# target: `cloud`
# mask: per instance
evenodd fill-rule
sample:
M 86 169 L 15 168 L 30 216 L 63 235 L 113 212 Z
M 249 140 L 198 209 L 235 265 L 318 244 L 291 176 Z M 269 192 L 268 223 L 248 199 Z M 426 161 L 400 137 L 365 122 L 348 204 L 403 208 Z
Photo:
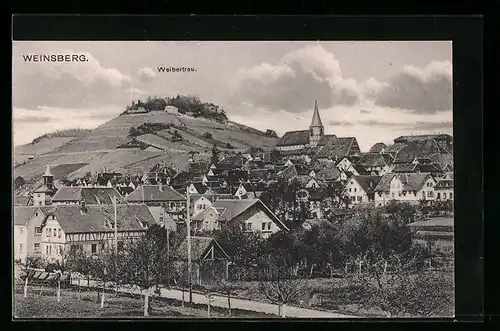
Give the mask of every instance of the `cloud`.
M 330 120 L 329 122 L 328 120 L 328 125 L 335 126 L 350 126 L 355 124 L 352 122 L 346 121 L 342 121 Z
M 60 129 L 70 129 L 79 128 L 92 129 L 108 121 L 123 112 L 123 108 L 119 106 L 106 106 L 108 107 L 88 108 L 65 108 L 43 107 L 38 110 L 18 108 L 14 108 L 13 113 L 13 137 L 14 145 L 26 144 L 35 138 L 46 133 L 50 133 Z
M 450 121 L 445 121 L 441 122 L 437 122 L 435 123 L 429 122 L 416 122 L 414 126 L 406 128 L 404 129 L 411 130 L 421 130 L 430 131 L 434 132 L 449 131 L 453 129 L 453 123 Z
M 433 61 L 422 69 L 410 66 L 405 67 L 401 72 L 389 80 L 388 84 L 381 86 L 372 81 L 373 94 L 376 105 L 398 108 L 409 110 L 415 113 L 421 113 L 430 114 L 442 111 L 448 111 L 452 109 L 452 69 L 451 62 L 447 61 Z
M 279 62 L 275 64 L 265 63 L 249 68 L 241 70 L 239 74 L 237 86 L 231 98 L 236 103 L 246 102 L 254 106 L 274 111 L 284 110 L 293 113 L 298 113 L 312 108 L 316 99 L 322 108 L 329 108 L 335 105 L 352 105 L 359 101 L 362 96 L 361 92 L 357 87 L 356 81 L 343 79 L 339 64 L 332 53 L 328 52 L 319 45 L 296 50 L 285 54 Z
M 126 105 L 129 101 L 127 90 L 133 87 L 131 78 L 123 74 L 117 69 L 104 67 L 92 54 L 87 52 L 81 53 L 66 51 L 61 54 L 68 54 L 85 55 L 86 62 L 24 62 L 20 56 L 15 59 L 22 62 L 15 63 L 13 75 L 13 106 L 28 109 L 36 109 L 40 106 L 45 106 L 65 108 L 79 108 L 98 107 L 110 104 Z
M 154 78 L 155 77 L 155 73 L 152 69 L 148 67 L 144 67 L 144 68 L 139 69 L 137 74 L 142 82 L 151 82 Z

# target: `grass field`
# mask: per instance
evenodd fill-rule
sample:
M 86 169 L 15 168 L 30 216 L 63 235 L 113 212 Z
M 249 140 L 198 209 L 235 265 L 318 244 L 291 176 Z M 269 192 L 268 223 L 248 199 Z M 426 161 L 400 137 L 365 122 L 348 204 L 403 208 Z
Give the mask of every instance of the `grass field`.
M 61 289 L 61 303 L 57 303 L 56 289 L 44 289 L 40 297 L 39 291 L 29 290 L 27 299 L 23 297 L 22 287 L 20 285 L 16 290 L 14 304 L 14 317 L 22 319 L 31 318 L 143 318 L 143 299 L 135 295 L 109 293 L 105 294 L 105 303 L 104 308 L 100 309 L 100 302 L 95 291 L 81 291 L 81 300 L 76 289 Z M 150 318 L 208 318 L 207 305 L 185 303 L 184 308 L 180 301 L 161 298 L 155 298 L 152 304 L 153 309 Z M 277 316 L 233 309 L 230 317 L 227 309 L 211 306 L 211 318 L 278 318 Z

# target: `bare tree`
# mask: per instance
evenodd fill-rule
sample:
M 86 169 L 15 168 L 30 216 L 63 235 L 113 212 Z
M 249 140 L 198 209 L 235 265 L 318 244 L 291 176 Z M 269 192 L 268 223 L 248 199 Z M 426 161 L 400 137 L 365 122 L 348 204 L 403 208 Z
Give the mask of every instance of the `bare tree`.
M 424 269 L 417 254 L 411 253 L 406 256 L 402 254 L 396 255 L 389 260 L 380 259 L 377 263 L 366 263 L 364 272 L 357 275 L 355 280 L 361 285 L 358 290 L 363 291 L 364 304 L 374 307 L 379 307 L 387 317 L 400 316 L 421 316 L 426 317 L 440 315 L 447 315 L 449 310 L 453 308 L 453 280 L 443 272 L 431 272 Z M 389 271 L 386 261 L 389 265 Z
M 286 317 L 286 306 L 290 303 L 300 300 L 307 293 L 307 279 L 294 277 L 291 269 L 289 268 L 282 267 L 278 264 L 269 263 L 268 267 L 264 271 L 264 278 L 260 283 L 260 288 L 268 300 L 279 306 L 279 313 L 282 318 Z

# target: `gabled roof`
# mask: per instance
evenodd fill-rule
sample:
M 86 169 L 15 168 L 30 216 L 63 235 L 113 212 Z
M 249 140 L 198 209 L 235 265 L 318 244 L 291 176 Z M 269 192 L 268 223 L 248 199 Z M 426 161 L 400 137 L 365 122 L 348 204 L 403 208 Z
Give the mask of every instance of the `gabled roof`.
M 453 168 L 453 154 L 449 153 L 445 154 L 440 153 L 442 154 L 435 154 L 429 155 L 429 157 L 433 163 L 437 166 L 438 166 L 443 170 L 445 169 L 447 165 L 449 165 Z
M 37 193 L 45 193 L 49 195 L 55 194 L 57 192 L 57 188 L 54 187 L 50 188 L 47 185 L 43 184 L 35 190 L 32 192 Z
M 324 167 L 319 170 L 316 174 L 316 177 L 326 180 L 335 180 L 340 176 L 340 172 L 336 166 L 334 162 L 327 162 L 329 163 L 325 163 Z
M 208 252 L 211 247 L 217 248 L 227 259 L 230 259 L 228 255 L 214 238 L 209 237 L 191 236 L 190 240 L 191 242 L 191 258 L 195 261 L 199 261 L 203 259 Z M 182 260 L 187 260 L 188 258 L 187 251 L 188 253 L 188 243 L 186 237 L 177 248 L 175 252 L 176 257 Z
M 433 187 L 436 189 L 446 189 L 453 188 L 453 179 L 442 179 L 437 182 L 437 184 Z
M 253 169 L 248 171 L 248 178 L 250 179 L 254 179 L 258 178 L 259 179 L 266 180 L 269 178 L 270 174 L 271 173 L 269 169 Z
M 375 144 L 370 148 L 369 153 L 381 153 L 387 146 L 386 144 L 382 142 L 379 142 Z
M 367 194 L 370 194 L 374 192 L 380 180 L 381 180 L 381 176 L 371 176 L 361 175 L 359 176 L 355 176 L 351 178 L 355 180 L 358 182 L 358 183 Z
M 314 157 L 316 159 L 328 158 L 332 158 L 332 159 L 345 157 L 349 155 L 352 151 L 351 150 L 356 144 L 357 146 L 357 141 L 355 137 L 342 137 L 340 138 L 332 139 L 318 151 Z
M 239 199 L 233 195 L 229 194 L 191 194 L 190 196 L 190 200 L 193 202 L 203 197 L 204 198 L 208 200 L 212 203 L 216 202 L 217 200 L 224 199 Z
M 29 206 L 14 206 L 14 224 L 17 225 L 26 225 L 35 213 L 35 212 L 38 208 L 39 207 Z
M 152 202 L 175 201 L 182 201 L 186 199 L 183 195 L 176 191 L 172 188 L 163 184 L 160 191 L 160 185 L 141 185 L 133 192 L 127 196 L 126 200 L 129 202 Z
M 415 158 L 424 157 L 428 157 L 434 154 L 450 154 L 433 139 L 427 139 L 425 140 L 414 140 L 408 141 L 404 147 L 396 154 L 395 163 L 409 163 L 414 162 Z
M 295 177 L 302 186 L 303 186 L 307 185 L 310 181 L 314 179 L 314 178 L 307 175 L 300 175 Z
M 81 212 L 81 206 L 77 205 L 59 205 L 53 207 L 47 214 L 42 224 L 44 224 L 48 216 L 54 215 L 65 233 L 106 232 L 111 232 L 115 230 L 111 227 L 105 225 L 107 224 L 114 225 L 114 207 L 111 205 L 90 205 L 86 206 L 86 212 Z M 150 226 L 155 224 L 155 220 L 147 206 L 140 204 L 122 204 L 117 206 L 117 231 L 139 231 L 144 229 L 140 223 L 145 222 Z
M 324 135 L 319 141 L 317 145 L 318 146 L 324 146 L 329 142 L 332 140 L 333 140 L 337 139 L 336 135 L 332 134 L 328 135 Z
M 365 153 L 357 163 L 359 165 L 361 165 L 367 167 L 383 167 L 387 165 L 391 165 L 392 163 L 392 156 L 391 158 L 388 154 L 374 153 Z
M 394 138 L 394 142 L 402 142 L 415 141 L 422 140 L 435 139 L 440 140 L 442 139 L 451 141 L 453 139 L 451 135 L 445 134 L 426 134 L 422 135 L 411 135 L 401 136 L 395 139 Z
M 111 187 L 86 187 L 81 186 L 77 187 L 61 187 L 57 192 L 52 198 L 52 202 L 78 202 L 82 200 L 88 205 L 95 204 L 113 204 L 113 197 L 116 197 L 119 204 L 125 204 L 126 202 L 122 195 L 115 189 Z
M 281 228 L 287 229 L 287 227 L 279 220 L 275 214 L 271 212 L 267 206 L 259 199 L 222 199 L 215 202 L 211 207 L 212 208 L 218 211 L 218 221 L 231 221 L 244 212 L 254 206 L 256 206 L 266 213 L 277 225 Z M 208 208 L 206 211 L 198 214 L 193 217 L 193 221 L 199 221 L 203 220 L 205 212 L 208 212 Z
M 431 175 L 426 173 L 399 173 L 397 174 L 387 174 L 382 177 L 374 191 L 381 192 L 388 192 L 390 189 L 390 183 L 394 177 L 398 178 L 403 184 L 402 191 L 419 191 Z
M 298 175 L 297 171 L 294 165 L 291 165 L 282 170 L 277 173 L 277 176 L 285 180 L 288 180 Z
M 309 130 L 300 130 L 296 131 L 290 131 L 285 133 L 281 138 L 278 143 L 277 146 L 283 146 L 304 145 L 309 144 Z

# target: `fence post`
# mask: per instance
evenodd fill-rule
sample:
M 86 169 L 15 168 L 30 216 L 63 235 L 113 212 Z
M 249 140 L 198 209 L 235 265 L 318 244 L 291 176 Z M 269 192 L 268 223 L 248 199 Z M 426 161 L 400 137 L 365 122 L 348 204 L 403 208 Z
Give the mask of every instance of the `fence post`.
M 80 277 L 78 280 L 78 299 L 80 302 L 81 298 L 81 292 Z
M 57 301 L 59 304 L 60 300 L 61 289 L 60 286 L 60 279 L 58 279 L 58 283 L 57 294 Z
M 24 287 L 24 298 L 27 298 L 27 293 L 28 281 L 28 277 L 26 274 L 26 277 Z
M 211 304 L 211 297 L 209 294 L 207 297 L 208 301 L 207 299 L 208 303 L 207 305 L 208 307 L 208 318 L 211 318 L 211 310 L 210 312 Z

